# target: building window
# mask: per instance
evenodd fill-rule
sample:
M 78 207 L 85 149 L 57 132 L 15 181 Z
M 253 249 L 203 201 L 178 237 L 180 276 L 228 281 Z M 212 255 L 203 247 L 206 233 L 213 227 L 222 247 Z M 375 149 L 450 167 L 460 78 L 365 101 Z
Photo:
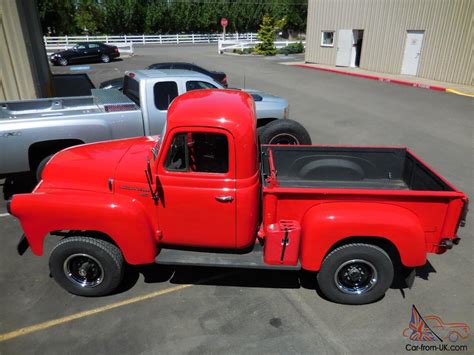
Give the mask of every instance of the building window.
M 322 31 L 321 36 L 321 46 L 324 47 L 333 47 L 334 45 L 334 31 Z

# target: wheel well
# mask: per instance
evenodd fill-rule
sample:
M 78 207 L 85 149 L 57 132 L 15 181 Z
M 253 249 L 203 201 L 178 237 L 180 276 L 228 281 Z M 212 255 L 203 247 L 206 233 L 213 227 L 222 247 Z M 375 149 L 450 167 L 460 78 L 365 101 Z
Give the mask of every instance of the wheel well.
M 277 120 L 277 118 L 261 118 L 257 119 L 257 128 L 263 127 L 264 126 L 273 121 Z
M 73 237 L 85 237 L 102 240 L 110 243 L 118 247 L 117 243 L 108 235 L 104 233 L 99 231 L 89 230 L 85 231 L 81 230 L 70 230 L 66 231 L 60 230 L 62 231 L 56 231 L 49 233 L 52 235 L 66 237 L 64 238 Z
M 388 254 L 391 259 L 394 266 L 402 266 L 401 259 L 398 249 L 392 242 L 387 239 L 383 237 L 365 237 L 355 236 L 345 238 L 339 241 L 331 247 L 325 255 L 324 258 L 330 253 L 337 248 L 347 244 L 360 243 L 373 245 L 381 248 Z
M 84 144 L 84 142 L 78 139 L 65 139 L 61 140 L 55 140 L 45 141 L 34 143 L 29 147 L 28 151 L 28 155 L 30 170 L 33 171 L 35 170 L 43 159 L 48 156 L 54 154 L 63 149 L 80 144 Z

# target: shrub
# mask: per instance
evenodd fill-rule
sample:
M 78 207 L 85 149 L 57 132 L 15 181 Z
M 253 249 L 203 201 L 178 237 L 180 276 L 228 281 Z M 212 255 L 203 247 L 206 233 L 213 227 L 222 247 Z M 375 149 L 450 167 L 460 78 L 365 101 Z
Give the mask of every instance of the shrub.
M 271 55 L 276 55 L 277 51 L 274 45 L 275 29 L 275 25 L 273 20 L 268 14 L 263 17 L 262 23 L 258 32 L 257 37 L 261 42 L 256 45 L 255 50 L 256 54 Z
M 303 53 L 304 51 L 304 46 L 302 42 L 297 42 L 299 43 L 294 43 L 290 44 L 287 46 L 278 50 L 278 54 L 282 54 L 287 55 L 292 54 Z

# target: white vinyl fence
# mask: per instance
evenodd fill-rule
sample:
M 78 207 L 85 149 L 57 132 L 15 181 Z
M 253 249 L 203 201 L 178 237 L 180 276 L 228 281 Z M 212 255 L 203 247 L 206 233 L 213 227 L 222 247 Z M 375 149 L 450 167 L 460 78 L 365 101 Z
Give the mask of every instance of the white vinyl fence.
M 118 43 L 127 44 L 189 44 L 212 43 L 216 43 L 222 39 L 223 35 L 219 33 L 215 33 L 211 34 L 185 34 L 163 35 L 121 35 L 113 36 L 109 35 L 95 36 L 76 36 L 44 37 L 44 43 L 46 47 L 52 47 L 67 46 L 72 45 L 78 42 L 91 41 L 96 41 L 114 44 Z M 225 37 L 226 40 L 244 40 L 252 42 L 256 40 L 256 33 L 228 33 Z
M 231 52 L 235 49 L 239 49 L 242 50 L 246 48 L 253 48 L 257 44 L 262 42 L 254 40 L 253 41 L 237 40 L 222 40 L 221 38 L 218 42 L 218 54 L 222 54 L 226 52 Z M 292 41 L 286 40 L 288 41 L 275 41 L 274 44 L 277 49 L 284 48 L 290 44 L 297 43 L 301 42 L 305 47 L 305 41 Z

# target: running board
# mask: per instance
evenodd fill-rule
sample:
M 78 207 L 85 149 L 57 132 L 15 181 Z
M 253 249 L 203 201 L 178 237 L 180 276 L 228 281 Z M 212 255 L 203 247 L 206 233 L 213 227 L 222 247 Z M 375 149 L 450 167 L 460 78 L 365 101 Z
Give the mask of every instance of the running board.
M 286 265 L 273 265 L 265 264 L 263 260 L 263 248 L 257 244 L 251 252 L 244 254 L 236 254 L 212 252 L 191 251 L 187 250 L 167 249 L 162 249 L 158 256 L 154 259 L 156 264 L 167 265 L 183 265 L 213 267 L 242 268 L 257 269 L 284 270 L 300 270 L 301 268 L 299 262 L 296 266 Z

